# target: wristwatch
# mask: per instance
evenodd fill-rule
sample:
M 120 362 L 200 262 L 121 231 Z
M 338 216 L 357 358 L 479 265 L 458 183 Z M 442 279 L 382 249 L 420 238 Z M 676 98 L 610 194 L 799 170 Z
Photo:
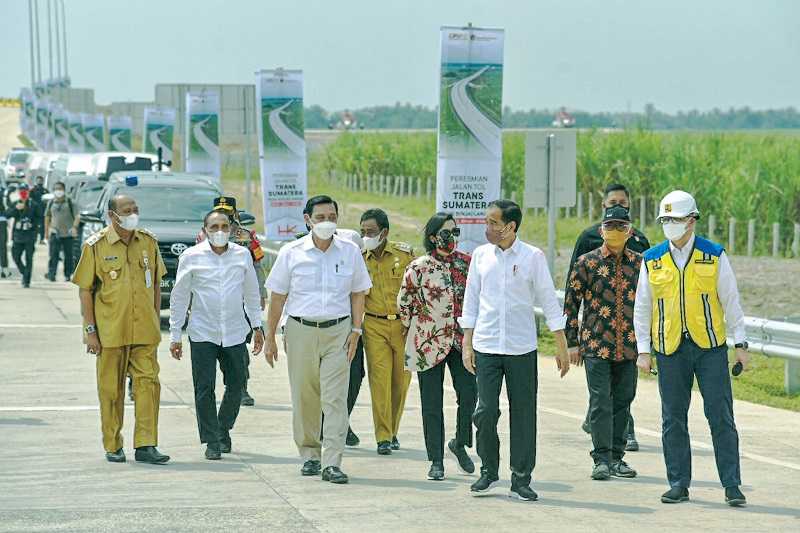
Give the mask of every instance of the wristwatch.
M 93 324 L 89 324 L 84 327 L 85 334 L 91 334 L 96 333 L 96 326 Z
M 263 326 L 258 326 L 253 328 L 252 327 L 253 331 L 258 331 L 262 333 L 263 336 L 264 332 Z
M 363 335 L 363 329 L 361 328 L 352 327 L 351 332 L 356 333 L 360 335 Z
M 745 342 L 735 344 L 734 348 L 735 347 L 737 349 L 742 349 L 746 351 L 747 351 L 749 347 L 749 343 L 747 341 L 743 341 Z

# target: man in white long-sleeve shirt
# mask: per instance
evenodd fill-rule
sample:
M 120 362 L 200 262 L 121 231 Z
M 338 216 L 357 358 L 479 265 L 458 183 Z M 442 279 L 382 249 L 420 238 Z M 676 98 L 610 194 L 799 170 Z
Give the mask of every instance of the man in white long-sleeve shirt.
M 659 386 L 662 403 L 662 442 L 670 490 L 661 496 L 662 503 L 677 503 L 689 500 L 688 490 L 691 480 L 691 452 L 687 418 L 695 376 L 704 401 L 704 411 L 710 427 L 719 477 L 724 488 L 726 502 L 732 506 L 744 505 L 746 501 L 739 488 L 741 484 L 738 439 L 733 413 L 733 403 L 726 340 L 732 338 L 736 351 L 736 361 L 745 367 L 748 359 L 744 320 L 735 278 L 728 258 L 720 245 L 695 235 L 694 230 L 700 214 L 693 197 L 684 191 L 672 191 L 661 201 L 658 220 L 662 225 L 667 240 L 645 252 L 635 298 L 634 325 L 639 354 L 638 367 L 650 371 L 651 349 L 657 354 Z
M 471 486 L 472 495 L 486 495 L 499 477 L 499 443 L 497 425 L 500 414 L 499 397 L 504 377 L 509 401 L 511 489 L 510 496 L 532 501 L 539 497 L 530 487 L 531 476 L 535 463 L 536 441 L 537 359 L 537 334 L 534 311 L 535 301 L 543 308 L 547 326 L 554 333 L 558 349 L 557 362 L 562 378 L 569 369 L 566 338 L 564 333 L 566 318 L 558 301 L 545 256 L 539 249 L 521 241 L 517 236 L 523 214 L 516 202 L 499 200 L 490 203 L 486 213 L 486 237 L 489 242 L 474 249 L 468 275 L 462 316 L 458 320 L 464 331 L 462 355 L 465 368 L 477 376 L 478 392 L 478 405 L 473 417 L 476 428 L 477 452 L 482 462 L 480 479 Z
M 191 301 L 191 312 L 187 329 L 190 343 L 196 412 L 201 443 L 207 443 L 205 457 L 210 460 L 220 459 L 222 453 L 231 453 L 230 433 L 239 411 L 244 377 L 244 361 L 247 354 L 246 338 L 252 329 L 254 334 L 254 356 L 262 350 L 264 340 L 261 315 L 259 284 L 249 250 L 230 241 L 230 222 L 228 216 L 221 212 L 213 211 L 204 218 L 205 240 L 187 250 L 180 256 L 176 279 L 170 298 L 170 352 L 175 359 L 182 359 L 181 331 Z M 215 390 L 217 360 L 224 376 L 225 392 L 218 411 L 216 407 Z

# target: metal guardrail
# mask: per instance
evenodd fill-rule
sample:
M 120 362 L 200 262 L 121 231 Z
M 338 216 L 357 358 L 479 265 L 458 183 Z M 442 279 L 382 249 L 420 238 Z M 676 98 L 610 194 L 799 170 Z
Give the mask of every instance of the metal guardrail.
M 745 320 L 746 336 L 750 352 L 783 359 L 785 360 L 785 380 L 784 387 L 787 393 L 795 393 L 800 392 L 800 324 L 772 320 L 761 318 L 746 316 Z M 268 267 L 271 267 L 278 253 L 277 249 L 265 246 L 263 249 L 265 253 L 265 259 L 269 261 Z M 543 310 L 538 306 L 534 308 L 537 318 L 543 317 Z M 556 290 L 559 301 L 563 306 L 564 291 Z M 729 339 L 729 346 L 732 347 L 733 341 Z

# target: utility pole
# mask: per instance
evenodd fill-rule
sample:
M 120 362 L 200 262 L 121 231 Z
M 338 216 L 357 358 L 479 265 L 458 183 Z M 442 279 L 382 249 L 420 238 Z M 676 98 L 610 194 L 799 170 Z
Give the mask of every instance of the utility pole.
M 59 21 L 60 19 L 59 12 L 58 1 L 56 1 L 54 7 L 55 36 L 56 52 L 57 78 L 60 80 L 62 76 L 61 73 L 61 52 L 60 25 Z
M 32 0 L 28 0 L 29 27 L 30 55 L 31 81 L 31 90 L 34 86 L 36 81 L 35 67 L 34 48 L 33 25 L 33 13 Z
M 38 0 L 33 0 L 34 10 L 35 31 L 36 37 L 36 52 L 37 76 L 38 82 L 41 83 L 42 81 L 41 63 L 40 42 L 39 13 L 38 6 Z
M 49 65 L 49 80 L 53 80 L 53 61 L 52 38 L 52 17 L 51 12 L 52 4 L 52 0 L 47 0 L 47 15 L 48 19 L 47 23 L 48 33 L 48 43 Z
M 66 30 L 66 24 L 65 7 L 64 0 L 60 0 L 62 16 L 61 20 L 62 22 L 62 34 L 63 44 L 64 66 L 64 76 L 67 77 L 69 76 L 68 69 L 67 43 Z

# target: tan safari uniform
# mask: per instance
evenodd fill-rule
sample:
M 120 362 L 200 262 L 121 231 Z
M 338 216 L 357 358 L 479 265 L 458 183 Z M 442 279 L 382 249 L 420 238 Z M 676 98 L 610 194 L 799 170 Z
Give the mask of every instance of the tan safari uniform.
M 137 229 L 127 246 L 120 238 L 111 225 L 87 238 L 71 281 L 80 287 L 93 291 L 96 325 L 102 349 L 96 360 L 97 381 L 104 449 L 113 452 L 123 447 L 121 431 L 123 425 L 125 381 L 127 373 L 132 376 L 135 401 L 134 447 L 156 446 L 160 397 L 159 370 L 156 352 L 161 337 L 159 314 L 156 310 L 155 293 L 166 270 L 159 252 L 157 237 L 146 230 Z
M 371 251 L 365 252 L 365 260 L 373 285 L 366 297 L 363 341 L 372 401 L 373 418 L 377 442 L 390 441 L 397 436 L 411 375 L 405 368 L 405 342 L 402 323 L 399 316 L 396 301 L 406 267 L 414 259 L 413 250 L 408 244 L 397 242 L 388 242 L 379 258 Z

